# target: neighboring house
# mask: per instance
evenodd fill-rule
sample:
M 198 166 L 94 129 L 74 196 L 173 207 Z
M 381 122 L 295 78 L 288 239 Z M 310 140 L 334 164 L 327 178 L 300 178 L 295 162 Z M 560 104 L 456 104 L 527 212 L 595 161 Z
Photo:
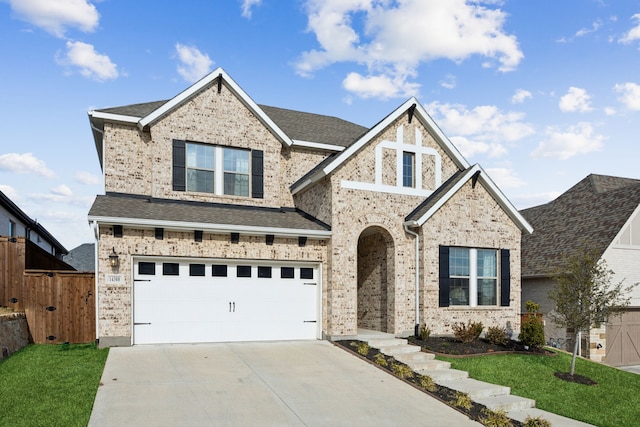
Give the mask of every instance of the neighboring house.
M 96 261 L 98 338 L 101 346 L 163 343 L 337 338 L 356 334 L 360 328 L 406 335 L 414 332 L 417 323 L 424 323 L 436 334 L 451 334 L 453 322 L 482 321 L 486 326 L 497 325 L 519 331 L 520 299 L 520 239 L 532 229 L 479 165 L 470 166 L 415 99 L 411 98 L 370 129 L 333 117 L 257 105 L 224 70 L 218 69 L 170 100 L 90 111 L 89 118 L 104 175 L 105 195 L 98 195 L 87 217 L 96 231 L 98 248 Z
M 640 180 L 591 174 L 550 203 L 520 211 L 535 230 L 531 235 L 522 236 L 522 307 L 528 299 L 540 304 L 542 313 L 546 314 L 553 310 L 554 306 L 547 296 L 554 284 L 548 273 L 565 257 L 577 252 L 580 247 L 586 244 L 597 250 L 610 269 L 614 271 L 613 284 L 623 280 L 626 286 L 640 282 Z M 613 318 L 609 324 L 591 330 L 589 334 L 584 334 L 581 345 L 583 356 L 617 366 L 635 364 L 640 364 L 640 288 L 636 285 L 631 296 L 631 306 L 622 317 Z M 547 319 L 545 323 L 545 337 L 550 344 L 569 350 L 573 349 L 565 330 L 558 327 Z
M 70 250 L 68 254 L 64 256 L 63 260 L 80 272 L 95 272 L 95 244 L 91 243 L 85 243 L 71 250 Z
M 62 259 L 63 255 L 68 253 L 64 246 L 57 240 L 41 225 L 37 221 L 32 219 L 24 212 L 2 192 L 0 190 L 0 236 L 15 237 L 24 237 L 35 244 L 47 253 L 57 258 Z

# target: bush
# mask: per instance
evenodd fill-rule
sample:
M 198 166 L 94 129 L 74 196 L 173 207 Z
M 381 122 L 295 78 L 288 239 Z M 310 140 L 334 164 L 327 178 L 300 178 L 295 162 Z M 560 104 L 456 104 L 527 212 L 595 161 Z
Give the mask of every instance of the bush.
M 421 324 L 419 330 L 418 338 L 423 341 L 427 341 L 430 337 L 431 331 L 426 325 L 427 324 Z
M 457 322 L 452 325 L 453 332 L 456 339 L 461 342 L 468 343 L 478 339 L 483 330 L 483 326 L 481 322 L 473 322 L 469 321 L 466 325 L 461 322 L 459 323 Z
M 539 322 L 537 318 L 532 318 L 522 324 L 519 339 L 522 344 L 526 346 L 537 348 L 541 347 L 545 344 L 544 329 L 543 325 Z
M 498 327 L 489 327 L 485 335 L 485 339 L 490 343 L 495 345 L 499 345 L 503 346 L 508 344 L 510 340 L 508 336 L 506 328 Z
M 523 425 L 525 427 L 552 427 L 551 423 L 545 419 L 541 417 L 537 417 L 533 418 L 531 416 L 527 416 Z
M 413 377 L 414 373 L 412 369 L 408 366 L 404 364 L 398 363 L 393 363 L 391 366 L 393 373 L 397 376 L 402 379 L 409 378 Z
M 457 391 L 456 390 L 454 399 L 451 402 L 454 406 L 468 410 L 471 409 L 472 405 L 472 401 L 470 397 L 467 393 Z
M 507 416 L 505 412 L 501 410 L 495 411 L 484 408 L 483 413 L 487 416 L 481 419 L 481 423 L 485 426 L 492 427 L 508 427 L 513 426 L 512 422 Z
M 376 363 L 381 366 L 387 366 L 388 364 L 386 358 L 383 353 L 377 353 L 374 358 L 375 363 Z
M 431 377 L 426 375 L 418 375 L 417 379 L 420 386 L 428 391 L 433 392 L 437 389 L 435 383 Z
M 365 342 L 360 342 L 357 346 L 356 348 L 358 353 L 362 355 L 363 356 L 367 356 L 369 352 L 370 348 L 370 346 Z

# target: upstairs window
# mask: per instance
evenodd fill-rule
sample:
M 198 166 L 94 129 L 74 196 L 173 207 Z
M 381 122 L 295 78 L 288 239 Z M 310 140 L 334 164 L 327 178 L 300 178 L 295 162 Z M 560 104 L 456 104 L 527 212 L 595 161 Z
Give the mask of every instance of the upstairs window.
M 402 172 L 403 186 L 408 187 L 415 188 L 415 153 L 409 152 L 403 152 L 403 168 Z
M 263 189 L 263 151 L 257 150 L 240 149 L 215 145 L 173 140 L 173 191 L 185 191 L 258 198 L 264 198 Z

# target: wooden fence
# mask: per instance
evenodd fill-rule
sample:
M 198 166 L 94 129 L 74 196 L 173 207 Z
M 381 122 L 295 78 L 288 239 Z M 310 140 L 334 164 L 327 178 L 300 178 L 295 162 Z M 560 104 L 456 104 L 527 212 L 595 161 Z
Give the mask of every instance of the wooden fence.
M 78 343 L 95 341 L 95 318 L 94 273 L 83 273 L 67 270 L 50 270 L 49 268 L 66 268 L 64 263 L 54 257 L 47 259 L 36 246 L 23 238 L 11 239 L 0 237 L 0 299 L 0 304 L 25 313 L 33 343 L 61 343 L 65 342 Z M 39 265 L 46 269 L 34 270 L 26 270 L 26 260 L 30 260 L 30 267 L 35 268 Z

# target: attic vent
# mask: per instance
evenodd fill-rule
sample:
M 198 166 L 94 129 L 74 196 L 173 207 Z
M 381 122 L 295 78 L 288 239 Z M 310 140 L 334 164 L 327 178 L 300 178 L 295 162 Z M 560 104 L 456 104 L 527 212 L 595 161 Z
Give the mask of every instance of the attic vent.
M 218 77 L 218 80 L 217 85 L 218 83 L 217 90 L 218 94 L 222 93 L 221 92 L 222 86 L 222 73 L 220 73 Z

